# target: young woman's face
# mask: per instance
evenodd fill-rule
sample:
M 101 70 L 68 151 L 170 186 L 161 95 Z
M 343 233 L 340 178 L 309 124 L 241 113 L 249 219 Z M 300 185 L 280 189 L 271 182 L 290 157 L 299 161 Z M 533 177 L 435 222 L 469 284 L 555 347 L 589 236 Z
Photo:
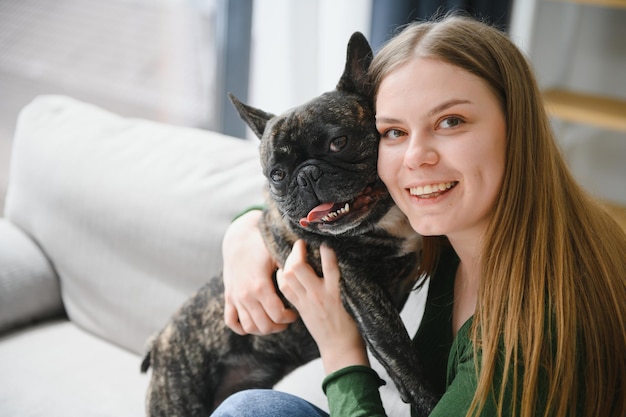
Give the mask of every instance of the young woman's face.
M 503 111 L 495 95 L 484 80 L 460 68 L 439 60 L 417 57 L 390 73 L 380 84 L 376 100 L 376 124 L 381 137 L 379 148 L 378 171 L 396 203 L 408 217 L 414 230 L 423 235 L 445 235 L 452 239 L 455 235 L 476 238 L 484 231 L 502 181 L 504 169 L 506 128 Z

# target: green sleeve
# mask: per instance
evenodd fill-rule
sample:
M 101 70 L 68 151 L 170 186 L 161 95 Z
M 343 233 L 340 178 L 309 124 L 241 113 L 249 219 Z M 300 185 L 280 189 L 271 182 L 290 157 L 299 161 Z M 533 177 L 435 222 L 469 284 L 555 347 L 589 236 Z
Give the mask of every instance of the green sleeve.
M 261 211 L 265 209 L 265 206 L 263 205 L 257 205 L 246 208 L 244 211 L 243 211 L 237 214 L 233 219 L 233 221 L 237 219 L 250 211 L 261 210 Z
M 327 397 L 330 411 L 330 416 L 345 417 L 369 417 L 386 416 L 382 403 L 379 391 L 379 387 L 385 383 L 372 368 L 365 366 L 350 366 L 337 371 L 329 375 L 324 379 L 322 388 Z

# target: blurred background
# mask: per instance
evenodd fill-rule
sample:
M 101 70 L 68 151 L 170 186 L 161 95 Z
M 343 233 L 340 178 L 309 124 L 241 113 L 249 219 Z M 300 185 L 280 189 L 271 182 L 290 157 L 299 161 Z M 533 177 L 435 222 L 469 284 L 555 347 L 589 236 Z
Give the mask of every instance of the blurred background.
M 334 87 L 343 69 L 347 41 L 354 30 L 363 32 L 376 50 L 401 24 L 459 7 L 505 29 L 530 59 L 555 114 L 554 127 L 576 177 L 595 195 L 616 205 L 626 205 L 626 0 L 485 0 L 477 1 L 411 0 L 185 0 L 0 0 L 0 213 L 2 209 L 9 170 L 11 143 L 19 110 L 39 94 L 64 94 L 92 103 L 122 115 L 218 131 L 244 138 L 252 138 L 227 101 L 226 92 L 231 91 L 245 102 L 277 114 Z

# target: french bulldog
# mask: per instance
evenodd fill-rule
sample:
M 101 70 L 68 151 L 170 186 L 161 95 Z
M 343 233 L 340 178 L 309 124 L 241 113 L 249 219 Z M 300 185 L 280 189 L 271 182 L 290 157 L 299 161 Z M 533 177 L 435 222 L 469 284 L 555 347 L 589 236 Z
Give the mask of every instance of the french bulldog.
M 319 246 L 323 243 L 335 251 L 341 273 L 340 288 L 343 305 L 355 320 L 371 352 L 383 364 L 404 400 L 426 416 L 438 401 L 422 377 L 420 362 L 398 313 L 419 279 L 417 271 L 422 240 L 411 228 L 406 218 L 395 205 L 377 174 L 378 133 L 376 129 L 372 90 L 367 71 L 372 58 L 372 51 L 365 37 L 357 31 L 349 41 L 345 69 L 335 90 L 323 94 L 302 105 L 277 116 L 244 104 L 230 94 L 231 100 L 242 118 L 260 139 L 260 156 L 264 173 L 267 178 L 266 205 L 259 226 L 266 243 L 278 264 L 282 266 L 297 238 L 307 242 L 308 261 L 321 276 Z M 152 367 L 151 379 L 147 394 L 147 411 L 149 416 L 207 416 L 230 394 L 247 388 L 271 388 L 289 372 L 319 356 L 318 348 L 301 320 L 294 322 L 284 332 L 263 336 L 239 336 L 224 324 L 224 289 L 221 275 L 212 279 L 186 302 L 161 332 L 153 338 L 141 367 L 143 372 Z

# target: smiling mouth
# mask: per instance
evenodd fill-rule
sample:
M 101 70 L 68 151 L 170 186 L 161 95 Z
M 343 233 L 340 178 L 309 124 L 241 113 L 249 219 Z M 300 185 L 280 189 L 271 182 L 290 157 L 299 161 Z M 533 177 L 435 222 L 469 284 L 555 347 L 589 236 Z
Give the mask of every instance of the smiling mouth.
M 409 188 L 409 193 L 413 196 L 420 198 L 433 198 L 438 197 L 457 185 L 459 181 L 453 181 L 451 182 L 439 183 L 422 186 L 414 187 Z
M 366 211 L 372 203 L 378 200 L 379 191 L 374 189 L 370 185 L 358 195 L 352 201 L 336 203 L 330 202 L 323 203 L 315 207 L 309 212 L 305 218 L 301 218 L 299 222 L 302 227 L 307 227 L 314 223 L 322 223 L 327 224 L 335 222 L 343 218 L 351 213 L 362 212 Z

